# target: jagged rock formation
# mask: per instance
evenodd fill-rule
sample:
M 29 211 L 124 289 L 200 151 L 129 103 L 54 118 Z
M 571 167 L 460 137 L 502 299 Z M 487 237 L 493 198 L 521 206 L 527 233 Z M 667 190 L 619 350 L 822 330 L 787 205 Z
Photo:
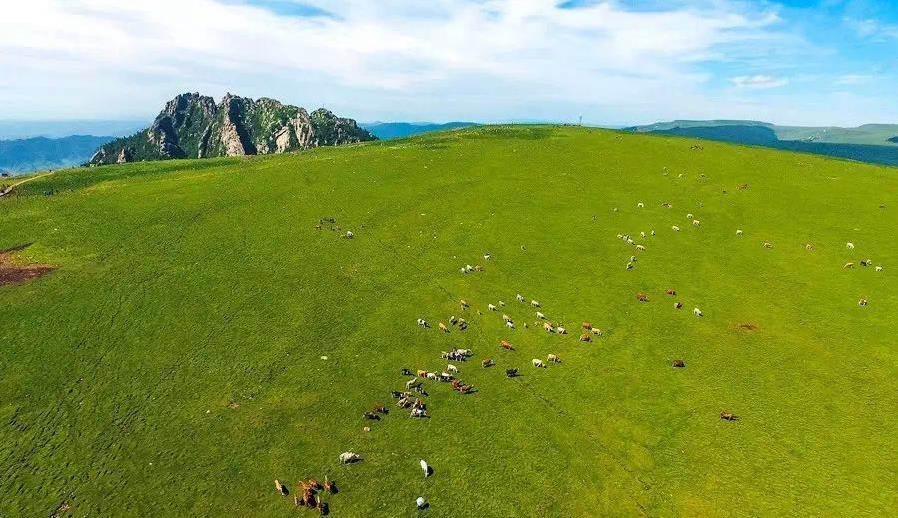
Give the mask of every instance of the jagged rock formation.
M 186 92 L 168 102 L 150 127 L 131 136 L 113 141 L 101 147 L 89 161 L 90 166 L 148 160 L 160 160 L 180 158 L 198 158 L 279 153 L 372 140 L 374 136 L 351 119 L 337 117 L 326 109 L 319 109 L 310 114 L 303 108 L 283 104 L 273 99 L 263 98 L 257 100 L 228 94 L 217 105 L 211 97 Z

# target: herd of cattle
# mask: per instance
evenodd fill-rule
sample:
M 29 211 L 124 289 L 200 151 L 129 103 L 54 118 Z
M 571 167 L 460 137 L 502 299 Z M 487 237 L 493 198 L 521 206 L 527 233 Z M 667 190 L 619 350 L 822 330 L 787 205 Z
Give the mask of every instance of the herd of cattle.
M 475 355 L 471 349 L 456 349 L 441 352 L 440 359 L 447 362 L 445 368 L 434 370 L 401 368 L 400 374 L 405 378 L 404 389 L 390 392 L 399 409 L 406 411 L 411 418 L 421 419 L 431 417 L 424 398 L 429 396 L 426 387 L 426 382 L 451 385 L 452 390 L 462 394 L 472 394 L 477 392 L 477 388 L 458 379 L 459 367 L 453 363 L 465 363 Z M 544 331 L 551 334 L 568 335 L 568 330 L 563 323 L 552 323 L 545 314 L 539 301 L 533 299 L 529 301 L 519 293 L 514 298 L 521 305 L 529 306 L 536 316 L 535 326 L 541 324 Z M 300 486 L 302 498 L 296 497 L 296 504 L 319 509 L 323 514 L 327 514 L 327 505 L 314 497 L 322 488 L 313 480 Z M 644 242 L 638 242 L 629 234 L 620 233 L 615 237 L 633 248 L 635 253 L 630 256 L 625 266 L 626 270 L 635 270 L 638 259 L 637 255 L 648 250 Z M 515 320 L 502 310 L 507 306 L 503 300 L 485 304 L 487 313 L 501 313 L 502 322 L 509 331 L 517 329 Z M 449 334 L 453 328 L 464 332 L 469 326 L 468 320 L 452 315 L 445 321 L 438 321 L 437 326 L 439 332 Z M 588 322 L 582 322 L 579 342 L 591 342 L 592 337 L 603 336 L 602 330 Z M 562 364 L 559 354 L 549 353 L 545 359 L 533 358 L 530 362 L 533 368 L 544 369 L 549 364 Z M 372 410 L 363 412 L 362 416 L 367 421 L 378 421 L 390 411 L 379 403 Z M 342 464 L 350 464 L 363 460 L 359 454 L 349 451 L 340 454 L 339 459 Z M 462 274 L 466 274 L 485 271 L 483 266 L 466 264 L 459 269 Z M 501 339 L 498 345 L 500 351 L 515 351 L 515 347 L 507 339 Z M 665 294 L 674 298 L 674 309 L 683 309 L 683 302 L 676 300 L 677 292 L 673 289 L 667 289 Z M 882 265 L 874 265 L 870 259 L 863 259 L 858 262 L 863 267 L 872 267 L 877 272 L 884 270 Z M 498 364 L 496 360 L 488 356 L 481 361 L 481 368 L 488 369 Z M 519 375 L 519 367 L 509 367 L 504 370 L 504 377 L 514 378 Z M 726 421 L 737 421 L 739 417 L 728 411 L 722 411 L 719 418 Z M 652 229 L 637 233 L 641 241 L 656 235 L 656 231 Z M 428 329 L 432 326 L 424 317 L 416 319 L 416 325 L 423 329 Z M 695 228 L 701 227 L 701 222 L 690 213 L 685 216 Z M 459 305 L 462 312 L 470 310 L 471 306 L 465 299 L 460 299 Z M 636 294 L 637 302 L 649 302 L 649 295 L 641 292 Z M 673 368 L 683 368 L 687 365 L 683 359 L 676 359 L 672 363 Z M 324 223 L 331 223 L 333 229 L 340 230 L 332 220 L 321 220 L 316 228 L 321 229 Z M 276 480 L 275 484 L 279 492 L 287 495 L 287 488 Z M 692 309 L 694 317 L 704 317 L 702 310 L 697 306 Z M 325 490 L 335 493 L 335 486 L 326 482 Z M 844 264 L 845 269 L 855 268 L 854 260 Z M 430 470 L 425 461 L 420 461 L 428 477 Z M 422 497 L 415 501 L 420 509 L 425 505 Z M 773 248 L 773 243 L 765 241 L 762 246 L 767 249 Z M 857 304 L 864 307 L 869 303 L 862 297 Z M 854 250 L 855 244 L 848 242 L 845 249 Z M 736 229 L 736 236 L 744 236 L 743 229 Z M 678 225 L 672 225 L 672 230 L 678 233 L 681 229 Z M 813 245 L 807 243 L 806 248 L 810 252 L 815 249 Z M 487 261 L 491 260 L 491 254 L 487 253 L 482 256 Z M 644 202 L 637 202 L 637 208 L 644 208 Z M 530 328 L 529 323 L 523 322 L 523 328 Z M 364 431 L 370 431 L 370 426 L 365 426 Z M 346 237 L 354 237 L 348 231 Z M 669 208 L 671 204 L 661 204 Z

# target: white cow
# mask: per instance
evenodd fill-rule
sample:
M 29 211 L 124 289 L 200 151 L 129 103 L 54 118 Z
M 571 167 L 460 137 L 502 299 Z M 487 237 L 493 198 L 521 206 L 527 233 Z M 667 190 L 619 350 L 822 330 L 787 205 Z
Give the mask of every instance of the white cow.
M 532 307 L 541 307 L 539 302 L 535 300 L 531 300 L 531 303 L 530 303 Z
M 502 315 L 503 321 L 507 322 L 511 322 L 512 320 L 512 319 L 509 315 L 505 314 Z
M 491 304 L 488 304 L 488 310 L 492 311 L 496 311 L 497 310 L 497 306 L 493 304 L 489 303 Z
M 646 247 L 645 246 L 641 244 L 637 244 L 635 247 L 636 250 L 641 251 L 645 251 L 646 249 Z
M 498 303 L 499 306 L 504 307 L 507 305 L 501 300 L 499 300 Z
M 559 334 L 567 334 L 566 328 L 560 326 L 556 328 L 556 332 Z
M 700 221 L 696 219 L 692 221 L 692 224 L 697 227 L 698 226 L 700 226 Z
M 651 230 L 650 234 L 651 236 L 655 236 L 656 234 L 654 230 Z
M 350 231 L 347 231 L 345 234 L 345 236 L 346 238 L 351 239 L 354 237 L 354 233 Z
M 849 249 L 854 249 L 855 247 L 855 245 L 851 242 L 847 242 L 846 244 L 846 248 Z
M 878 272 L 882 271 L 883 269 L 884 268 L 880 265 L 878 265 L 875 267 L 875 271 Z
M 339 459 L 341 463 L 346 464 L 352 463 L 361 460 L 361 456 L 356 453 L 347 451 L 340 454 Z
M 532 365 L 537 368 L 544 368 L 545 366 L 542 360 L 533 358 L 535 359 L 532 359 Z
M 736 230 L 736 235 L 741 236 L 743 235 L 743 230 L 739 229 Z
M 455 365 L 449 364 L 447 366 L 447 372 L 453 374 L 458 374 L 458 369 Z
M 428 464 L 425 460 L 421 459 L 420 461 L 420 465 L 422 469 L 424 476 L 424 478 L 427 478 L 430 474 L 430 468 Z M 421 504 L 419 502 L 419 508 Z
M 511 329 L 514 329 L 515 327 L 514 323 L 511 321 L 507 321 L 506 324 L 507 327 Z
M 686 217 L 687 217 L 687 219 L 691 220 L 695 217 L 694 216 L 692 213 L 688 213 Z
M 419 325 L 421 327 L 425 328 L 429 327 L 429 325 L 425 319 L 420 318 L 418 319 L 417 320 L 417 325 Z
M 638 202 L 637 205 L 638 208 L 644 208 L 644 203 L 642 202 Z
M 679 232 L 680 230 L 680 228 L 676 225 L 674 225 L 671 227 L 673 231 Z
M 520 302 L 525 302 L 525 298 L 520 294 L 516 294 L 516 299 Z
M 694 307 L 693 312 L 696 317 L 702 317 L 703 315 L 702 311 L 697 307 Z
M 542 312 L 538 311 L 536 313 L 537 318 L 542 319 L 546 319 L 546 317 Z

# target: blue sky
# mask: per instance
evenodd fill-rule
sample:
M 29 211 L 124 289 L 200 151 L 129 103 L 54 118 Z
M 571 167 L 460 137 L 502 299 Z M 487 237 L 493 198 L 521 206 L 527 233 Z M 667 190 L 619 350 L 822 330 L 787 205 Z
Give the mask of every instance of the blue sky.
M 156 0 L 152 2 L 121 2 L 114 0 L 9 0 L 0 19 L 0 119 L 151 119 L 166 100 L 183 91 L 199 91 L 218 97 L 229 91 L 251 97 L 268 96 L 312 109 L 322 105 L 360 120 L 504 121 L 521 120 L 583 121 L 599 124 L 632 124 L 679 118 L 757 119 L 786 124 L 837 125 L 898 121 L 898 2 L 869 0 L 380 0 Z

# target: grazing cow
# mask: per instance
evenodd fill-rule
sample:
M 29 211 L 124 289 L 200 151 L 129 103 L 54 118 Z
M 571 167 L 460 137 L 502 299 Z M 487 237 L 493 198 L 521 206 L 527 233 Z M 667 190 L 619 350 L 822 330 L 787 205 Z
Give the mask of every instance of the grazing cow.
M 589 330 L 593 327 L 591 323 L 589 322 L 583 322 L 582 324 L 582 328 L 585 330 Z
M 672 289 L 667 289 L 666 292 L 667 295 L 674 296 L 676 295 L 676 290 Z
M 637 205 L 638 208 L 644 208 L 644 203 L 642 202 L 638 202 Z
M 503 321 L 506 322 L 511 322 L 512 320 L 512 319 L 509 315 L 505 314 L 503 314 L 502 317 Z
M 452 315 L 449 319 L 450 325 L 455 325 L 457 324 L 459 320 L 456 316 Z
M 678 368 L 684 368 L 685 364 L 684 360 L 680 359 L 677 359 L 673 361 L 673 367 Z
M 590 342 L 591 340 L 591 338 L 589 334 L 582 334 L 579 339 L 580 342 Z
M 650 233 L 651 236 L 655 236 L 656 234 L 655 230 L 651 230 Z
M 463 310 L 469 308 L 469 305 L 467 301 L 463 299 L 461 300 L 460 301 L 460 305 Z
M 407 381 L 405 385 L 406 390 L 409 390 L 416 387 L 420 386 L 422 382 L 420 378 L 414 378 L 412 379 Z
M 438 379 L 438 375 L 437 374 L 432 372 L 428 372 L 426 375 L 427 379 L 433 380 L 437 380 Z
M 851 242 L 847 242 L 846 244 L 846 248 L 851 250 L 855 248 L 855 245 Z
M 544 330 L 550 333 L 554 332 L 554 329 L 550 322 L 545 322 L 543 325 Z
M 351 239 L 354 237 L 354 233 L 350 231 L 347 231 L 345 234 L 345 238 L 350 239 Z
M 518 375 L 518 369 L 514 368 L 515 369 L 506 369 L 505 373 L 508 378 L 512 378 Z
M 646 247 L 645 246 L 641 244 L 637 244 L 634 248 L 638 251 L 645 251 L 646 249 Z
M 438 325 L 439 330 L 445 333 L 449 333 L 449 330 L 445 323 L 441 322 Z
M 556 333 L 564 335 L 567 334 L 566 328 L 562 326 L 558 326 L 556 329 Z
M 278 492 L 283 495 L 288 495 L 289 491 L 286 486 L 277 479 L 275 479 L 274 482 L 277 493 Z
M 370 412 L 364 412 L 363 415 L 364 418 L 370 420 L 378 420 L 381 418 L 376 413 Z
M 557 355 L 553 354 L 549 354 L 547 357 L 547 362 L 554 363 L 561 363 L 561 360 Z
M 455 365 L 449 364 L 447 366 L 447 372 L 454 374 L 456 374 L 458 373 L 458 369 Z
M 338 489 L 335 483 L 336 482 L 326 480 L 324 484 L 324 488 L 328 493 L 335 494 L 338 492 Z
M 491 311 L 497 311 L 497 306 L 495 305 L 490 303 L 489 305 L 488 303 L 488 310 Z
M 346 464 L 357 462 L 361 460 L 361 456 L 356 453 L 347 451 L 349 452 L 344 452 L 339 455 L 339 459 L 341 463 Z
M 868 304 L 868 303 L 867 299 L 863 298 L 858 301 L 859 306 L 867 306 Z
M 884 268 L 880 265 L 878 265 L 875 267 L 875 271 L 877 272 L 881 272 L 883 269 Z
M 739 419 L 738 416 L 735 415 L 729 412 L 721 412 L 720 417 L 724 420 L 731 421 L 735 421 Z
M 694 307 L 693 312 L 696 317 L 702 317 L 703 315 L 702 311 L 697 307 Z
M 504 307 L 507 305 L 501 300 L 498 301 L 499 306 Z
M 530 300 L 532 301 L 530 303 L 532 307 L 541 307 L 540 303 L 539 302 L 535 300 Z
M 439 381 L 444 382 L 450 382 L 455 378 L 450 373 L 446 372 L 442 372 L 439 376 Z
M 424 318 L 421 318 L 417 319 L 417 325 L 423 328 L 427 328 L 430 326 L 429 325 L 426 320 L 422 319 Z
M 700 226 L 700 221 L 698 220 L 693 220 L 692 222 L 693 226 Z
M 743 234 L 743 230 L 739 229 L 736 230 L 736 235 L 738 236 L 742 236 Z
M 533 358 L 535 359 L 532 359 L 532 365 L 537 368 L 544 368 L 545 366 L 542 360 Z
M 692 213 L 688 213 L 686 217 L 687 217 L 687 219 L 691 220 L 695 217 L 694 216 Z
M 640 237 L 643 238 L 647 237 L 646 236 L 646 233 L 643 231 L 640 232 Z
M 867 267 L 871 265 L 872 264 L 872 260 L 870 259 L 862 259 L 860 262 L 862 266 Z
M 516 294 L 516 299 L 520 302 L 525 302 L 525 298 L 520 294 Z
M 632 262 L 628 262 L 625 267 L 626 270 L 632 270 L 635 268 L 635 264 Z
M 675 309 L 680 309 L 684 306 L 683 305 L 681 302 L 677 301 L 674 305 Z
M 487 253 L 483 255 L 483 258 L 486 260 L 490 260 L 491 258 L 491 254 L 489 253 Z
M 428 372 L 425 370 L 417 370 L 416 372 L 416 376 L 421 378 L 426 377 Z
M 763 244 L 763 247 L 768 249 L 772 249 L 773 248 L 773 244 L 765 241 Z
M 514 350 L 514 349 L 511 343 L 506 340 L 501 340 L 500 345 L 503 349 L 508 350 Z
M 602 332 L 601 329 L 592 327 L 590 330 L 590 332 L 594 335 L 602 336 Z
M 545 320 L 546 318 L 546 317 L 542 312 L 538 311 L 536 313 L 537 318 Z
M 813 244 L 807 243 L 806 246 L 806 250 L 809 251 L 813 251 L 815 248 Z
M 679 232 L 680 230 L 680 228 L 676 225 L 674 225 L 671 227 L 673 231 Z
M 386 414 L 388 413 L 388 409 L 384 406 L 381 404 L 377 404 L 373 409 L 374 412 L 382 414 Z
M 648 297 L 647 294 L 640 292 L 636 295 L 637 300 L 641 302 L 646 302 L 648 301 Z
M 398 391 L 391 391 L 391 395 L 394 399 L 398 399 L 402 397 L 402 393 Z
M 848 262 L 843 265 L 843 268 L 848 269 L 854 268 L 855 265 L 854 262 Z
M 494 365 L 494 361 L 492 359 L 488 358 L 487 358 L 483 360 L 482 361 L 482 367 L 486 368 Z
M 420 460 L 420 465 L 424 474 L 424 478 L 427 478 L 430 474 L 430 468 L 425 460 L 421 459 L 423 460 Z
M 410 417 L 420 418 L 424 418 L 429 417 L 425 409 L 421 408 L 413 408 L 410 413 Z
M 511 321 L 507 321 L 506 324 L 507 327 L 511 329 L 514 329 L 515 327 L 514 323 Z

